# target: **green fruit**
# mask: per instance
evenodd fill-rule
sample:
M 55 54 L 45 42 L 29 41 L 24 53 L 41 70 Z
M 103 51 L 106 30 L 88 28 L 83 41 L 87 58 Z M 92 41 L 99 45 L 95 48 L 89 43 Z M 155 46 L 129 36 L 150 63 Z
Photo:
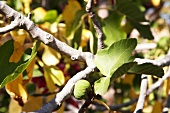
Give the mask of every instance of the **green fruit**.
M 81 99 L 86 98 L 87 94 L 87 92 L 91 90 L 91 86 L 89 82 L 86 80 L 80 80 L 78 81 L 77 81 L 74 87 L 74 95 L 76 99 Z

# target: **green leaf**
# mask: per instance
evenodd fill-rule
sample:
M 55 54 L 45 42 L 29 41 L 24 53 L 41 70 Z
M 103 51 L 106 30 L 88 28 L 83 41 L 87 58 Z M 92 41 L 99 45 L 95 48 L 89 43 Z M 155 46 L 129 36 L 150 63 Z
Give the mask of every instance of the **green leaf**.
M 130 0 L 116 0 L 116 10 L 120 13 L 126 15 L 126 18 L 132 20 L 132 21 L 136 21 L 145 22 L 146 20 L 144 14 L 135 3 Z
M 39 46 L 40 42 L 37 42 L 37 43 L 34 47 L 32 51 L 31 55 L 29 55 L 25 53 L 24 54 L 21 59 L 17 63 L 9 62 L 10 56 L 12 55 L 14 47 L 13 42 L 13 40 L 11 40 L 7 42 L 0 47 L 0 73 L 1 71 L 0 76 L 0 88 L 4 87 L 5 85 L 6 84 L 17 78 L 27 67 L 31 62 L 36 55 L 36 51 Z
M 154 75 L 158 77 L 162 77 L 164 74 L 164 72 L 162 68 L 158 66 L 154 65 L 150 63 L 146 63 L 138 65 L 132 67 L 128 72 L 133 73 L 139 74 L 143 74 Z
M 151 39 L 155 39 L 154 38 L 150 29 L 150 25 L 148 24 L 145 25 L 140 23 L 141 22 L 137 22 L 129 20 L 130 23 L 138 30 L 140 34 L 143 38 L 151 40 Z
M 120 39 L 124 39 L 126 38 L 126 34 L 121 28 L 121 23 L 125 16 L 123 16 L 119 14 L 116 12 L 110 12 L 110 14 L 107 18 L 103 20 L 104 22 L 103 31 L 106 37 L 106 40 L 105 38 L 104 43 L 108 46 L 109 46 L 113 43 L 120 40 Z
M 90 89 L 91 91 L 91 86 L 89 82 L 86 80 L 81 80 L 77 81 L 74 87 L 74 95 L 76 99 L 82 99 L 86 97 L 87 95 L 87 93 Z
M 136 62 L 128 62 L 130 63 L 126 63 L 119 67 L 113 74 L 111 78 L 111 80 L 114 80 L 120 77 L 124 74 L 128 72 L 128 70 L 130 70 L 133 66 L 137 64 Z
M 26 88 L 28 92 L 28 94 L 34 94 L 36 91 L 36 85 L 33 83 L 28 83 L 27 85 L 26 83 Z
M 132 1 L 130 0 L 116 0 L 116 11 L 121 14 L 126 15 L 127 20 L 138 30 L 143 38 L 151 39 L 155 39 L 154 38 L 152 34 L 150 29 L 150 25 L 145 25 L 140 23 L 145 22 L 149 23 L 148 22 L 145 18 L 144 13 L 140 10 L 139 6 Z
M 11 0 L 9 1 L 8 1 L 10 6 L 14 8 L 15 10 L 20 11 L 23 7 L 22 1 L 20 0 Z
M 102 77 L 94 83 L 94 88 L 95 94 L 103 95 L 107 92 L 110 82 L 110 77 L 109 76 L 107 77 Z
M 119 41 L 112 44 L 109 48 L 103 49 L 98 51 L 95 57 L 95 61 L 94 61 L 97 67 L 103 75 L 108 76 L 112 76 L 112 75 L 119 67 L 125 63 L 131 62 L 131 59 L 130 61 L 132 51 L 134 50 L 137 44 L 137 43 L 136 39 L 123 39 Z
M 55 10 L 51 10 L 49 11 L 48 11 L 44 18 L 44 21 L 52 23 L 56 21 L 57 17 L 57 11 Z

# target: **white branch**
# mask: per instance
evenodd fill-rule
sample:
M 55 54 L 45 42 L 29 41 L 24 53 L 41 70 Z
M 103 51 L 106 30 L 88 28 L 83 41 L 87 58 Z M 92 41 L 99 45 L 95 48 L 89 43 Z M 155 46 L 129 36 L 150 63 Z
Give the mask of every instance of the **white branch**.
M 144 106 L 146 96 L 148 81 L 147 76 L 149 76 L 144 74 L 140 77 L 142 78 L 140 90 L 140 93 L 136 108 L 134 112 L 134 113 L 138 113 L 141 112 L 142 113 L 142 110 Z

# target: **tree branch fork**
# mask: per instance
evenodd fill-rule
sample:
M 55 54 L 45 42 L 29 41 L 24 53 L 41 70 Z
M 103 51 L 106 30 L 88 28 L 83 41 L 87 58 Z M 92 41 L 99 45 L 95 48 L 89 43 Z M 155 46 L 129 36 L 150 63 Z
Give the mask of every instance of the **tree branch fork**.
M 0 28 L 0 34 L 3 34 L 8 32 L 17 28 L 20 28 L 26 30 L 32 37 L 33 38 L 39 40 L 45 44 L 59 52 L 60 52 L 69 56 L 73 60 L 79 60 L 85 62 L 87 65 L 87 67 L 83 70 L 79 72 L 70 79 L 62 90 L 61 92 L 57 93 L 55 97 L 48 103 L 43 106 L 39 111 L 36 112 L 41 113 L 49 113 L 53 111 L 54 110 L 59 109 L 63 101 L 69 97 L 72 93 L 73 88 L 76 82 L 80 80 L 81 79 L 85 78 L 91 73 L 95 71 L 96 66 L 94 63 L 94 61 L 95 55 L 89 52 L 84 52 L 74 49 L 66 44 L 62 42 L 57 39 L 52 35 L 44 31 L 35 25 L 33 21 L 30 20 L 30 16 L 26 17 L 16 11 L 1 1 L 0 2 L 0 12 L 8 18 L 13 18 L 14 20 L 8 25 L 2 28 Z M 104 46 L 103 39 L 104 35 L 102 31 L 99 23 L 96 19 L 95 15 L 92 11 L 92 4 L 93 0 L 89 0 L 88 5 L 87 3 L 86 9 L 92 19 L 94 27 L 98 35 L 98 50 L 103 48 Z M 145 61 L 140 59 L 136 59 L 135 61 L 140 63 L 140 62 L 144 63 L 145 62 L 150 62 L 156 65 L 162 66 L 160 62 L 152 61 L 151 60 Z M 165 60 L 164 63 L 163 67 L 164 66 L 170 64 L 165 64 Z M 168 55 L 168 60 L 170 61 L 169 57 Z M 145 86 L 145 90 L 146 92 L 146 88 Z M 146 82 L 145 80 L 145 82 L 144 85 Z

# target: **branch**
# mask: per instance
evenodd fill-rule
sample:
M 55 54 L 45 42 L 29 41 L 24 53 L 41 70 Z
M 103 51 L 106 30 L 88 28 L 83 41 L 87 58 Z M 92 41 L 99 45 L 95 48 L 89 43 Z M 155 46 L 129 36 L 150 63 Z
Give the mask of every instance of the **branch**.
M 147 93 L 148 96 L 152 91 L 153 93 L 153 89 L 154 90 L 162 84 L 166 79 L 170 77 L 170 67 L 169 67 L 167 72 L 166 73 L 162 78 L 162 79 L 159 80 L 153 84 L 152 85 L 148 90 Z
M 167 78 L 170 78 L 170 66 L 168 70 L 163 77 L 153 84 L 152 85 L 148 90 L 147 89 L 146 95 L 147 97 L 150 93 L 154 92 L 152 91 L 154 90 L 160 86 Z M 126 107 L 133 104 L 138 101 L 138 98 L 137 98 L 130 100 L 130 101 L 125 103 L 119 104 L 113 106 L 109 106 L 111 110 L 116 110 L 120 109 L 124 107 Z M 100 111 L 108 110 L 105 108 L 107 107 L 105 107 L 101 105 L 97 105 L 93 104 L 96 106 L 92 106 L 92 109 L 96 109 Z
M 92 9 L 92 5 L 94 2 L 94 0 L 88 0 L 88 2 L 86 6 L 86 10 L 89 14 L 89 15 L 91 18 L 95 29 L 98 35 L 98 50 L 101 49 L 105 48 L 104 47 L 104 41 L 103 43 L 104 38 L 104 34 L 102 30 L 99 22 L 93 10 Z
M 135 61 L 141 64 L 144 63 L 153 63 L 155 65 L 162 67 L 169 66 L 170 64 L 170 55 L 168 54 L 163 58 L 155 60 L 145 59 L 137 58 L 133 61 Z
M 142 109 L 143 109 L 146 96 L 148 82 L 147 75 L 144 74 L 140 77 L 142 78 L 140 90 L 140 93 L 136 108 L 134 112 L 135 113 L 142 113 Z
M 5 32 L 9 31 L 15 27 L 20 28 L 22 28 L 28 32 L 29 32 L 32 37 L 33 38 L 37 39 L 41 41 L 45 44 L 60 52 L 72 57 L 70 58 L 73 60 L 77 60 L 84 61 L 88 64 L 86 65 L 94 65 L 93 61 L 94 59 L 94 55 L 89 52 L 82 52 L 78 50 L 72 48 L 66 44 L 60 41 L 50 34 L 44 31 L 35 25 L 29 18 L 25 17 L 5 4 L 1 1 L 0 2 L 0 12 L 8 18 L 14 18 L 14 22 L 7 26 L 0 29 L 0 34 L 4 33 Z
M 54 98 L 48 103 L 43 106 L 40 110 L 39 110 L 35 112 L 42 113 L 50 113 L 54 110 L 55 110 L 59 109 L 63 101 L 69 97 L 71 95 L 73 87 L 77 81 L 85 77 L 92 72 L 93 72 L 96 67 L 94 63 L 94 56 L 92 53 L 88 52 L 82 52 L 78 50 L 74 49 L 62 42 L 58 40 L 50 34 L 44 31 L 35 25 L 29 18 L 25 17 L 14 10 L 7 5 L 0 1 L 0 12 L 8 18 L 14 18 L 14 22 L 10 24 L 9 26 L 1 28 L 0 31 L 0 33 L 3 33 L 11 30 L 14 28 L 22 28 L 28 32 L 32 37 L 41 41 L 45 44 L 60 52 L 72 57 L 70 58 L 73 60 L 78 60 L 86 62 L 86 63 L 88 67 L 84 70 L 78 73 L 70 79 L 62 90 L 62 91 L 57 94 L 55 98 Z M 13 28 L 13 23 L 15 23 L 14 26 Z
M 36 112 L 41 113 L 50 113 L 54 110 L 55 110 L 59 109 L 63 101 L 65 101 L 65 99 L 66 99 L 71 95 L 73 88 L 73 87 L 77 81 L 79 81 L 81 79 L 86 78 L 87 75 L 94 71 L 94 67 L 88 67 L 84 70 L 79 72 L 69 80 L 65 86 L 61 91 L 61 92 L 58 93 L 55 98 L 48 103 L 44 105 L 41 109 Z

